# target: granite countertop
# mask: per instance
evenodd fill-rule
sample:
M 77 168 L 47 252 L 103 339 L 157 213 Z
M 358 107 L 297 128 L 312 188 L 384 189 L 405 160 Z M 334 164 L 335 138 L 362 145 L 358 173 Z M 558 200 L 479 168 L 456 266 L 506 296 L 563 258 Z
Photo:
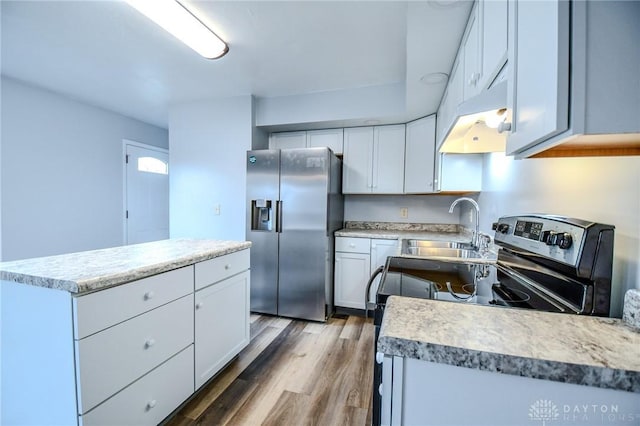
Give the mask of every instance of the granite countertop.
M 619 319 L 583 316 L 420 299 L 393 296 L 388 299 L 378 342 L 378 350 L 388 355 L 393 355 L 487 371 L 640 393 L 640 335 Z
M 352 221 L 346 223 L 344 228 L 335 232 L 335 237 L 353 237 L 366 238 L 389 239 L 407 239 L 411 238 L 440 241 L 470 242 L 471 234 L 464 228 L 456 224 L 433 224 L 411 223 L 377 222 L 356 222 Z
M 183 239 L 171 239 L 147 243 L 60 255 L 0 263 L 0 280 L 11 281 L 31 285 L 61 290 L 76 294 L 88 292 L 117 285 L 210 259 L 251 247 L 251 242 Z

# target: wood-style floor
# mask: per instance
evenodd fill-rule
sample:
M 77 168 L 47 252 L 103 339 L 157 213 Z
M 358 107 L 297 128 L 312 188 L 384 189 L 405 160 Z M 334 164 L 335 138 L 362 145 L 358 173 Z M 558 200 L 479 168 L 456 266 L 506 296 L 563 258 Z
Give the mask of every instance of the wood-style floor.
M 171 426 L 206 425 L 369 425 L 371 421 L 371 408 L 374 328 L 371 319 L 353 316 L 336 316 L 324 324 L 264 316 L 251 316 L 251 343 L 218 377 L 201 389 L 195 397 L 166 424 Z

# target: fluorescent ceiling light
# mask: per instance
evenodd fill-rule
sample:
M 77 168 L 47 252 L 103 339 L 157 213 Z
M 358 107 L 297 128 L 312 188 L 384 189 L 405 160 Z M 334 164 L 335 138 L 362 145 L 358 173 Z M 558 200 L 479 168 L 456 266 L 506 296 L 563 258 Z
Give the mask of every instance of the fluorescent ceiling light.
M 221 57 L 227 53 L 228 47 L 225 42 L 206 26 L 178 1 L 174 0 L 126 0 L 129 4 L 143 14 L 194 50 L 204 57 L 210 59 L 216 59 Z

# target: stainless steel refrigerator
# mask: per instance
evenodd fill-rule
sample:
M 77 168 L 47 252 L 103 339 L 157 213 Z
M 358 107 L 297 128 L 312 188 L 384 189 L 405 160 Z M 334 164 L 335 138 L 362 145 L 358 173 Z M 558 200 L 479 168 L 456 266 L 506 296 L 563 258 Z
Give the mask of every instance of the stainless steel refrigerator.
M 302 148 L 277 150 L 255 150 L 247 152 L 247 239 L 251 241 L 251 311 L 288 317 L 320 321 L 325 321 L 333 309 L 334 231 L 342 228 L 344 205 L 341 189 L 342 163 L 329 148 Z

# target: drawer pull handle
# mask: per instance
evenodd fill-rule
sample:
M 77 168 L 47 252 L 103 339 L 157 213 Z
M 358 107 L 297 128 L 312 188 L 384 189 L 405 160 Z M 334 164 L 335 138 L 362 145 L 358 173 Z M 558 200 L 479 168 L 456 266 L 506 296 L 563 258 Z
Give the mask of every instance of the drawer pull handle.
M 376 354 L 375 359 L 377 364 L 382 364 L 384 360 L 384 353 L 380 352 L 376 352 Z
M 203 302 L 197 302 L 195 306 L 196 309 L 201 309 L 203 306 Z
M 152 337 L 145 342 L 145 349 L 148 349 L 155 345 L 155 341 Z
M 149 300 L 153 298 L 154 296 L 154 292 L 152 291 L 147 291 L 144 295 L 144 300 Z
M 230 266 L 232 265 L 228 264 L 226 265 L 225 266 L 225 270 L 228 270 L 232 267 Z
M 351 243 L 350 242 L 349 247 L 354 248 L 357 246 L 353 243 Z
M 157 403 L 157 402 L 155 399 L 150 401 L 146 404 L 146 409 L 149 410 L 155 407 Z

